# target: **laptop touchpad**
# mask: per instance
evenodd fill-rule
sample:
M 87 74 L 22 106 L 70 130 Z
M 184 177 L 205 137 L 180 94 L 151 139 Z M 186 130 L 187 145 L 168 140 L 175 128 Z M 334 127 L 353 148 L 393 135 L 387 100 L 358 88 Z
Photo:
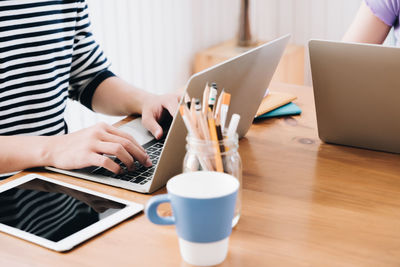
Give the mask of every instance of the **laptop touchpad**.
M 119 127 L 119 129 L 129 134 L 142 146 L 147 143 L 154 139 L 153 135 L 142 125 L 141 118 L 137 118 Z

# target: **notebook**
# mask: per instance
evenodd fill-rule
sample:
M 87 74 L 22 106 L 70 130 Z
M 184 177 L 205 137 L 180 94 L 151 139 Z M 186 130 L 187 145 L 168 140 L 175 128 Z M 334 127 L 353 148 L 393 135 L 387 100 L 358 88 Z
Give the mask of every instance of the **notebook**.
M 295 103 L 291 102 L 292 103 L 289 103 L 280 107 L 268 112 L 257 117 L 255 118 L 257 119 L 261 119 L 274 117 L 287 116 L 299 115 L 301 114 L 301 110 Z
M 298 98 L 296 96 L 288 93 L 270 91 L 263 99 L 257 111 L 256 116 L 257 117 L 275 109 L 282 106 L 287 104 L 293 101 Z

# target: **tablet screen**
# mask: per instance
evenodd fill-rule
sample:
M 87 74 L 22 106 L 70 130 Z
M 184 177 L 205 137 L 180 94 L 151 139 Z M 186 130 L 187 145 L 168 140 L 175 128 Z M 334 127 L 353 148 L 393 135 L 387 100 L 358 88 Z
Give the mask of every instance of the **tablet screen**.
M 10 226 L 55 242 L 59 241 L 123 209 L 127 205 L 117 202 L 47 181 L 35 178 L 18 186 L 0 193 L 0 223 Z

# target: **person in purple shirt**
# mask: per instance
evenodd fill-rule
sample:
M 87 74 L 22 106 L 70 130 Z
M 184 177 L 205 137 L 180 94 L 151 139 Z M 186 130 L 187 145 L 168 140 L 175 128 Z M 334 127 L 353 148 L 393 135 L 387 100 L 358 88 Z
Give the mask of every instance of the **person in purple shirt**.
M 377 44 L 382 44 L 385 40 L 391 29 L 393 27 L 394 36 L 396 40 L 396 45 L 399 46 L 400 34 L 399 16 L 400 10 L 400 0 L 364 0 L 353 22 L 343 38 L 343 41 L 348 42 L 368 43 Z

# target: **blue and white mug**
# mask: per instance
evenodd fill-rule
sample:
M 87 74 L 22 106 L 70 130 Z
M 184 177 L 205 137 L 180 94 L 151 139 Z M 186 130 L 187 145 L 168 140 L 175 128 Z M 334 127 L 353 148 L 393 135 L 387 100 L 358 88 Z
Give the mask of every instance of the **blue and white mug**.
M 150 221 L 156 224 L 165 225 L 175 224 L 179 240 L 181 254 L 184 260 L 191 264 L 205 266 L 218 264 L 224 261 L 227 254 L 229 237 L 231 233 L 232 226 L 232 222 L 239 184 L 238 180 L 234 176 L 219 172 L 210 172 L 203 171 L 199 172 L 189 172 L 178 175 L 170 179 L 167 184 L 167 188 L 168 194 L 159 195 L 151 198 L 147 204 L 145 212 Z M 160 217 L 157 213 L 157 209 L 160 203 L 170 202 L 173 210 L 173 216 L 169 217 Z

